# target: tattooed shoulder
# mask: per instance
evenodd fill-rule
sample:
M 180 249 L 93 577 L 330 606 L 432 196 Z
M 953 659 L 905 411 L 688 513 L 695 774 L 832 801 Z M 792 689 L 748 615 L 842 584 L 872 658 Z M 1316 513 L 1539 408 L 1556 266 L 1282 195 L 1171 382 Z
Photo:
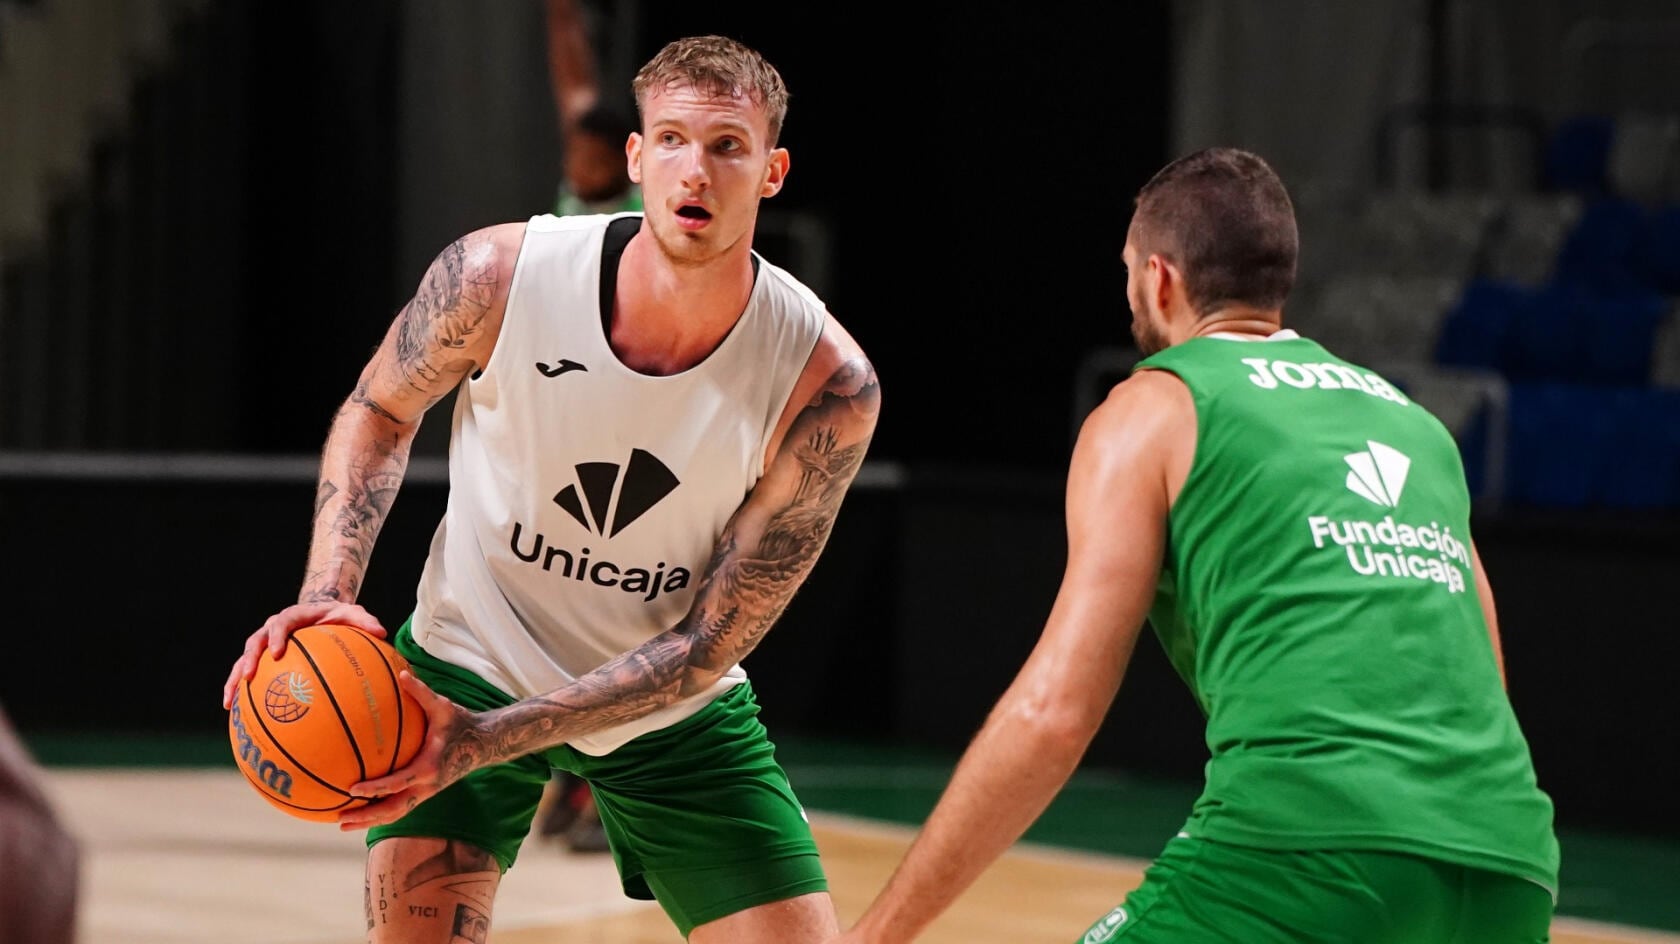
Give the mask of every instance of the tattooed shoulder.
M 871 418 L 879 409 L 880 392 L 878 379 L 874 367 L 863 354 L 854 352 L 840 361 L 826 382 L 809 403 L 807 407 L 819 407 L 838 398 L 848 402 L 854 409 L 866 414 Z
M 481 231 L 458 239 L 440 252 L 427 269 L 418 290 L 399 316 L 394 338 L 396 362 L 410 386 L 429 392 L 440 380 L 455 379 L 473 364 L 473 355 L 500 292 L 500 244 L 491 236 Z

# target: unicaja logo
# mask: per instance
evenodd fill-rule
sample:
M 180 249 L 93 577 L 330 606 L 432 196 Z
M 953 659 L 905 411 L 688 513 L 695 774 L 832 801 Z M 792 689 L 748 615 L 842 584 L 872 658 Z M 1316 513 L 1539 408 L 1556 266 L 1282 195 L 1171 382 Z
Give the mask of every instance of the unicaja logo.
M 1345 483 L 1351 491 L 1376 504 L 1391 508 L 1397 506 L 1404 487 L 1411 462 L 1410 458 L 1389 446 L 1373 441 L 1367 441 L 1368 451 L 1354 453 L 1343 457 L 1350 468 Z
M 675 475 L 652 453 L 639 449 L 633 449 L 626 467 L 611 462 L 595 462 L 576 464 L 578 484 L 567 486 L 554 496 L 553 501 L 592 533 L 612 538 L 669 494 L 680 484 Z M 616 490 L 617 502 L 608 528 L 608 516 Z
M 646 450 L 633 449 L 627 463 L 590 462 L 574 465 L 578 480 L 554 494 L 552 501 L 589 533 L 608 540 L 617 535 L 674 491 L 681 481 L 663 462 Z M 647 603 L 661 595 L 688 587 L 692 574 L 685 566 L 668 567 L 666 561 L 640 565 L 626 565 L 602 556 L 593 557 L 590 546 L 576 547 L 577 542 L 549 543 L 545 534 L 515 521 L 510 535 L 509 548 L 518 559 L 575 581 L 638 595 Z

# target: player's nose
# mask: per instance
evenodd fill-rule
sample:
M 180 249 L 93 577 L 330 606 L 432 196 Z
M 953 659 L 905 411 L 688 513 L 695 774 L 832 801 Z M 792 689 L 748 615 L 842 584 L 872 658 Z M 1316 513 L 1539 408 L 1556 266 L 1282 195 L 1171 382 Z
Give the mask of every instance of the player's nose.
M 699 192 L 710 186 L 710 177 L 703 148 L 699 147 L 691 147 L 686 157 L 682 182 L 690 191 Z

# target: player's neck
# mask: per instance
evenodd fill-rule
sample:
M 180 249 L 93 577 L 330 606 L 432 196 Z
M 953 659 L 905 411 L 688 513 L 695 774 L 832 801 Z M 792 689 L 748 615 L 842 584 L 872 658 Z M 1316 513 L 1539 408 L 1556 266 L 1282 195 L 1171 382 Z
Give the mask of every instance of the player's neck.
M 1227 338 L 1260 340 L 1271 336 L 1281 329 L 1281 312 L 1277 310 L 1267 310 L 1244 307 L 1231 307 L 1214 310 L 1201 318 L 1189 330 L 1187 338 L 1215 336 Z
M 669 259 L 644 231 L 631 240 L 622 256 L 609 341 L 624 365 L 645 373 L 667 376 L 687 369 L 705 359 L 725 339 L 745 308 L 755 282 L 748 244 L 700 265 L 682 265 Z

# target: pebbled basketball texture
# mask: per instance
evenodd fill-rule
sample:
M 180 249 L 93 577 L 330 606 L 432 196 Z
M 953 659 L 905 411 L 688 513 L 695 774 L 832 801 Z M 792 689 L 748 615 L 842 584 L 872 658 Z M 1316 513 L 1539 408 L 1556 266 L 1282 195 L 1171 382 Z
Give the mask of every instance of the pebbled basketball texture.
M 397 770 L 414 757 L 424 740 L 426 720 L 418 702 L 399 688 L 397 676 L 408 664 L 389 643 L 352 626 L 326 624 L 296 630 L 278 661 L 264 650 L 253 678 L 240 685 L 229 713 L 229 739 L 240 770 L 260 796 L 287 814 L 310 821 L 332 821 L 341 812 L 363 805 L 368 801 L 348 795 L 350 785 Z

